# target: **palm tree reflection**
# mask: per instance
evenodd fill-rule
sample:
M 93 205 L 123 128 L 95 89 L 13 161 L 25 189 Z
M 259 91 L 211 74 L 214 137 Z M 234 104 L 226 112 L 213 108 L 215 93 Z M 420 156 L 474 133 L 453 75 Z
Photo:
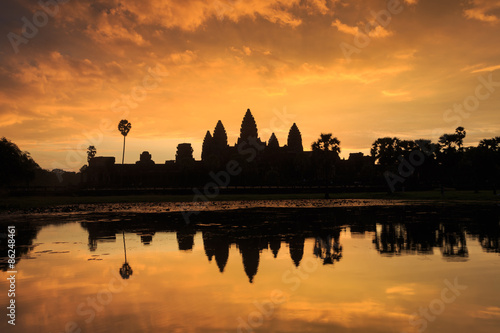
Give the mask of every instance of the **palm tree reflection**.
M 323 265 L 333 264 L 335 261 L 339 261 L 342 257 L 342 245 L 340 245 L 338 235 L 333 236 L 329 235 L 328 236 L 316 237 L 314 248 L 314 255 L 319 258 L 323 260 Z
M 126 247 L 124 231 L 122 231 L 123 235 L 124 251 L 125 257 L 125 261 L 121 268 L 120 269 L 120 274 L 123 279 L 128 279 L 133 273 L 133 271 L 129 264 L 128 265 L 126 254 Z

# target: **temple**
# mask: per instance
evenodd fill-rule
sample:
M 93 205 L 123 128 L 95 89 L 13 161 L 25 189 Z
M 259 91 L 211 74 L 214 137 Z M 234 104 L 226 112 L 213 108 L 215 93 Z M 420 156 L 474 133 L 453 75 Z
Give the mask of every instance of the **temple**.
M 296 123 L 291 124 L 285 146 L 281 146 L 274 132 L 266 142 L 259 136 L 258 125 L 249 108 L 243 118 L 239 136 L 233 146 L 229 144 L 226 129 L 220 119 L 212 132 L 207 131 L 204 137 L 200 162 L 193 157 L 193 149 L 190 143 L 182 143 L 178 145 L 175 160 L 168 160 L 160 164 L 156 163 L 149 152 L 143 152 L 135 164 L 117 164 L 114 157 L 95 157 L 89 160 L 89 167 L 83 172 L 83 184 L 88 188 L 143 188 L 147 187 L 162 188 L 191 187 L 202 186 L 211 181 L 210 174 L 222 170 L 232 161 L 242 170 L 230 179 L 230 186 L 279 186 L 316 185 L 324 183 L 324 173 L 312 151 L 305 151 L 300 130 Z M 334 156 L 337 172 L 358 173 L 367 165 L 373 165 L 373 159 L 360 153 L 352 154 L 348 161 L 342 160 L 338 155 Z

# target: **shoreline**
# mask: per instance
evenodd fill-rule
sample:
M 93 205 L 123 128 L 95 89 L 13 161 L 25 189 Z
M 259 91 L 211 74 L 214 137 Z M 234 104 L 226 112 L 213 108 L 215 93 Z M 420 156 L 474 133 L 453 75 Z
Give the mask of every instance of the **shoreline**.
M 224 202 L 249 201 L 247 202 L 266 201 L 273 202 L 284 201 L 321 200 L 329 205 L 342 200 L 352 201 L 346 205 L 360 205 L 359 200 L 367 200 L 366 204 L 373 205 L 373 201 L 381 201 L 377 205 L 383 206 L 385 205 L 402 204 L 419 205 L 423 204 L 432 205 L 454 205 L 458 204 L 471 205 L 480 205 L 500 203 L 500 195 L 494 195 L 492 191 L 480 191 L 476 194 L 472 191 L 447 191 L 443 197 L 440 191 L 427 191 L 423 192 L 401 192 L 389 194 L 380 192 L 368 193 L 330 193 L 330 199 L 324 199 L 324 193 L 273 194 L 222 194 L 206 202 L 209 204 Z M 187 206 L 205 204 L 204 201 L 198 200 L 192 195 L 154 195 L 145 194 L 141 195 L 105 196 L 13 196 L 1 198 L 0 211 L 3 213 L 29 211 L 49 210 L 57 207 L 61 208 L 70 206 L 87 205 L 136 204 L 149 204 L 153 205 L 183 203 Z

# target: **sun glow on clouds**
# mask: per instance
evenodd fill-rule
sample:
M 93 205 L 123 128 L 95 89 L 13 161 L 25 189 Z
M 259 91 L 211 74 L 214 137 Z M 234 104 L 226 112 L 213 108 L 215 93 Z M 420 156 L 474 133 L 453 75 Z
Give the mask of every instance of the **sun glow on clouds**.
M 496 11 L 497 13 L 500 8 L 500 1 L 496 0 L 472 0 L 472 8 L 464 10 L 464 16 L 469 19 L 478 20 L 487 23 L 494 24 L 499 22 L 499 17 L 491 12 Z
M 198 159 L 201 152 L 201 143 L 207 130 L 213 130 L 219 118 L 224 122 L 231 145 L 236 141 L 244 111 L 251 108 L 264 141 L 275 131 L 281 145 L 286 143 L 287 130 L 292 123 L 280 124 L 280 131 L 273 128 L 274 110 L 286 108 L 300 128 L 306 150 L 321 132 L 332 132 L 342 141 L 343 157 L 354 151 L 367 151 L 377 136 L 397 131 L 410 138 L 419 135 L 430 137 L 436 126 L 453 132 L 454 127 L 443 120 L 443 112 L 472 93 L 479 76 L 491 73 L 500 82 L 498 59 L 500 38 L 495 29 L 500 1 L 473 0 L 466 8 L 454 0 L 434 1 L 405 0 L 403 12 L 394 16 L 387 26 L 377 25 L 368 32 L 370 43 L 347 61 L 340 47 L 341 43 L 353 43 L 353 39 L 364 30 L 367 22 L 375 22 L 373 14 L 388 8 L 385 0 L 340 1 L 336 0 L 178 0 L 163 1 L 99 0 L 94 2 L 74 1 L 59 6 L 59 11 L 28 43 L 19 45 L 20 52 L 16 55 L 6 37 L 0 46 L 0 133 L 30 152 L 43 167 L 50 168 L 54 161 L 64 163 L 68 153 L 84 143 L 96 145 L 98 154 L 120 156 L 122 139 L 115 126 L 123 117 L 133 123 L 125 161 L 134 163 L 143 150 L 149 150 L 157 164 L 174 158 L 176 143 L 192 142 Z M 498 128 L 490 124 L 500 124 L 498 99 L 492 98 L 481 103 L 481 107 L 462 124 L 468 131 L 467 143 L 498 135 Z M 40 7 L 36 3 L 22 0 L 15 2 L 2 2 L 0 32 L 5 36 L 10 32 L 21 33 L 23 16 L 30 18 Z M 143 96 L 135 96 L 149 70 L 161 66 L 168 74 Z M 128 101 L 128 112 L 114 112 L 112 105 L 117 100 Z M 110 122 L 109 130 L 96 135 L 103 118 Z M 88 141 L 86 134 L 91 132 L 101 140 L 96 143 Z M 49 149 L 66 145 L 65 149 Z
M 390 295 L 396 295 L 411 296 L 415 295 L 415 286 L 413 285 L 409 285 L 411 286 L 397 286 L 386 289 L 386 293 Z

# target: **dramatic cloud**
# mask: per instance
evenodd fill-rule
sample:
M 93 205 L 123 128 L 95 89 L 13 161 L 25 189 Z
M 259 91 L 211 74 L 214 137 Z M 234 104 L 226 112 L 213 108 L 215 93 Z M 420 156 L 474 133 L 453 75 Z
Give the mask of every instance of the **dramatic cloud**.
M 0 96 L 0 133 L 30 152 L 43 167 L 79 168 L 85 161 L 84 146 L 95 145 L 99 155 L 119 156 L 121 137 L 115 126 L 125 117 L 133 124 L 128 139 L 127 162 L 134 162 L 143 150 L 149 150 L 158 164 L 174 157 L 177 143 L 191 142 L 199 159 L 204 134 L 222 119 L 232 144 L 236 141 L 244 112 L 249 107 L 254 114 L 263 140 L 268 140 L 273 131 L 284 144 L 290 125 L 296 121 L 301 131 L 306 149 L 321 132 L 332 132 L 342 140 L 343 156 L 356 151 L 368 152 L 372 141 L 381 136 L 395 135 L 405 138 L 423 137 L 436 139 L 439 132 L 452 132 L 457 123 L 444 116 L 446 111 L 475 93 L 480 78 L 500 81 L 498 19 L 500 12 L 500 1 L 362 0 L 194 0 L 144 1 L 120 0 L 70 1 L 43 8 L 37 1 L 2 1 L 0 15 Z M 494 91 L 469 116 L 458 119 L 467 130 L 466 144 L 475 144 L 481 138 L 498 136 L 500 90 L 493 84 Z M 288 117 L 280 116 L 285 109 Z
M 500 13 L 500 1 L 492 0 L 472 0 L 473 7 L 464 11 L 464 15 L 469 19 L 475 19 L 483 22 L 492 23 L 498 23 L 500 19 L 494 12 Z

